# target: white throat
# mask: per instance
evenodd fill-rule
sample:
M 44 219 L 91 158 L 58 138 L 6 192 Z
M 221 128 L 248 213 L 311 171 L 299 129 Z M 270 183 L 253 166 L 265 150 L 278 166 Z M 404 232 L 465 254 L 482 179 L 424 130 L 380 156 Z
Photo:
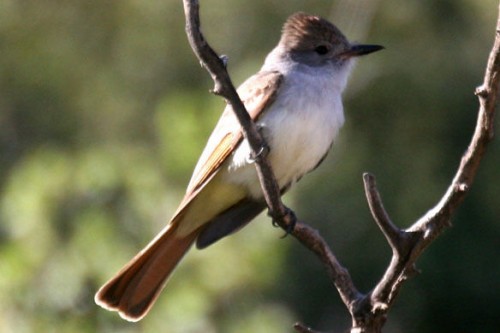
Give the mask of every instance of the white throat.
M 272 52 L 267 58 L 262 70 L 279 70 L 284 77 L 276 100 L 259 120 L 258 125 L 264 128 L 263 133 L 270 148 L 269 158 L 278 183 L 281 188 L 293 184 L 306 173 L 312 170 L 322 159 L 326 155 L 344 122 L 344 116 L 341 95 L 345 87 L 350 70 L 352 66 L 348 64 L 340 68 L 330 66 L 326 68 L 320 67 L 311 67 L 291 62 L 288 58 L 284 61 L 276 61 Z M 249 191 L 253 197 L 258 198 L 262 196 L 260 185 L 256 178 L 254 166 L 249 164 L 250 149 L 247 142 L 243 141 L 232 157 L 228 170 L 227 180 L 244 185 Z

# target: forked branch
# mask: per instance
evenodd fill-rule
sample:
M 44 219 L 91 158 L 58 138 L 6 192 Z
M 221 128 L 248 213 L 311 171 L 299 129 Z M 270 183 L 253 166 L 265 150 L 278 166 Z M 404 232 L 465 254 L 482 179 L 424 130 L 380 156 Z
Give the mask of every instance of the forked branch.
M 281 202 L 280 191 L 271 168 L 264 154 L 257 154 L 266 144 L 248 114 L 236 91 L 226 70 L 224 62 L 207 43 L 200 30 L 199 2 L 195 0 L 183 0 L 186 19 L 186 30 L 190 44 L 201 63 L 210 74 L 214 82 L 214 93 L 223 97 L 232 107 L 243 129 L 244 135 L 256 157 L 256 167 L 270 213 L 274 221 L 291 234 L 316 255 L 326 267 L 327 272 L 352 316 L 352 325 L 351 332 L 380 332 L 386 320 L 387 313 L 406 279 L 416 273 L 415 262 L 423 252 L 450 224 L 451 217 L 463 200 L 471 186 L 480 162 L 493 135 L 494 116 L 500 76 L 500 18 L 497 24 L 494 44 L 489 57 L 483 83 L 476 91 L 480 104 L 476 127 L 471 142 L 462 158 L 454 178 L 440 201 L 421 218 L 405 231 L 394 225 L 384 207 L 373 176 L 367 173 L 363 175 L 367 200 L 374 219 L 389 243 L 393 253 L 389 266 L 381 279 L 369 294 L 361 294 L 356 288 L 348 272 L 339 262 L 327 244 L 318 232 L 296 218 L 294 213 Z M 294 328 L 299 332 L 315 333 L 312 329 L 298 323 Z

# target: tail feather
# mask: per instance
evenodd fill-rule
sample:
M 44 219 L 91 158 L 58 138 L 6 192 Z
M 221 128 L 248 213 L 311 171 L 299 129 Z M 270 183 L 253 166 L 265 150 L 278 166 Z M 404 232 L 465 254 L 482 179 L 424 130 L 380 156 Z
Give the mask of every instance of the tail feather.
M 95 298 L 96 303 L 109 310 L 118 311 L 121 317 L 130 321 L 137 321 L 143 318 L 153 305 L 175 267 L 192 245 L 199 232 L 195 231 L 190 234 L 181 236 L 176 235 L 175 226 L 169 225 L 144 249 L 135 257 L 97 292 Z

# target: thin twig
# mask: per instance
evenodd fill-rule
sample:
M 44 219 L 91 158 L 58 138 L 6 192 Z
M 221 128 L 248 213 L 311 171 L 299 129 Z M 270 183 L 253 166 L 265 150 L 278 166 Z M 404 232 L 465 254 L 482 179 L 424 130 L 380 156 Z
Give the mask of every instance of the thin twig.
M 250 117 L 244 105 L 240 99 L 225 67 L 225 62 L 217 55 L 206 41 L 200 29 L 199 8 L 199 2 L 196 0 L 184 0 L 184 8 L 186 19 L 186 32 L 191 46 L 203 66 L 210 74 L 214 82 L 214 93 L 223 97 L 232 108 L 242 127 L 243 134 L 249 143 L 251 149 L 255 158 L 257 173 L 261 184 L 263 188 L 264 197 L 274 219 L 279 225 L 286 229 L 294 223 L 290 210 L 285 207 L 281 200 L 281 193 L 270 164 L 267 160 L 265 154 L 259 154 L 263 147 L 267 146 Z
M 319 258 L 326 268 L 328 274 L 338 291 L 343 301 L 350 311 L 355 307 L 357 302 L 363 297 L 356 288 L 347 269 L 342 266 L 333 253 L 324 239 L 320 236 L 318 231 L 312 228 L 306 224 L 301 222 L 297 222 L 293 235 L 306 247 L 314 253 Z
M 405 234 L 410 236 L 409 248 L 403 246 L 402 250 L 393 255 L 390 264 L 381 280 L 375 287 L 370 295 L 370 304 L 382 304 L 385 311 L 381 311 L 382 315 L 387 312 L 401 288 L 403 282 L 410 276 L 416 273 L 415 263 L 424 251 L 445 229 L 451 225 L 450 221 L 453 214 L 464 199 L 466 194 L 470 188 L 488 144 L 493 137 L 494 127 L 493 128 L 500 78 L 500 4 L 499 6 L 499 17 L 497 21 L 496 33 L 493 47 L 490 53 L 483 83 L 476 91 L 480 105 L 476 127 L 469 145 L 461 160 L 456 173 L 450 185 L 440 201 L 421 218 L 405 231 Z M 375 220 L 381 220 L 383 224 L 388 225 L 390 220 L 381 206 L 380 198 L 376 198 L 375 202 L 377 207 L 374 216 Z M 389 225 L 389 232 L 394 234 L 394 230 Z M 406 250 L 406 254 L 402 255 Z
M 364 173 L 363 178 L 365 188 L 365 192 L 368 204 L 373 217 L 386 238 L 391 247 L 394 250 L 398 248 L 402 234 L 401 230 L 394 225 L 383 205 L 382 200 L 376 185 L 375 177 L 369 173 Z

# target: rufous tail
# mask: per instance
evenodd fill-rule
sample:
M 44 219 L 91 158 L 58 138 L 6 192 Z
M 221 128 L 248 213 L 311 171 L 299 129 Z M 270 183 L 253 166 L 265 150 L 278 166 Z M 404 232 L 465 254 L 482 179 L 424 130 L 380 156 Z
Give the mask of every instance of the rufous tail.
M 175 226 L 169 225 L 124 267 L 97 292 L 95 296 L 96 303 L 106 309 L 119 312 L 120 316 L 129 321 L 137 321 L 141 319 L 147 314 L 165 285 L 169 276 L 197 237 L 199 231 L 195 231 L 190 234 L 181 236 L 177 235 Z

